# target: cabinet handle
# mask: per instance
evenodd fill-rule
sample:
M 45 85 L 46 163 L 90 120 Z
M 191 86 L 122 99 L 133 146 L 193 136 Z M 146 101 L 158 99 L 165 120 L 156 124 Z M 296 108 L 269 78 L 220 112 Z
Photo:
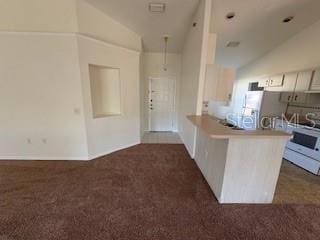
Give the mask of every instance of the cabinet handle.
M 288 99 L 289 102 L 291 98 L 291 97 L 289 94 Z
M 270 83 L 271 81 L 271 86 L 273 84 L 273 80 L 271 79 Z
M 298 95 L 295 95 L 295 97 L 294 101 L 297 101 Z
M 266 86 L 270 85 L 269 84 L 269 80 L 266 80 Z

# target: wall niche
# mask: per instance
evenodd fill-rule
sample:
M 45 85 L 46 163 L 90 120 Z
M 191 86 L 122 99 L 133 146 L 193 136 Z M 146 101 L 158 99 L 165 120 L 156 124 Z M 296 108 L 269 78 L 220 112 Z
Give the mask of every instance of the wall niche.
M 121 109 L 121 93 L 120 72 L 120 68 L 115 68 L 104 66 L 95 65 L 89 64 L 90 85 L 91 89 L 91 98 L 92 102 L 93 118 L 100 118 L 114 116 L 122 114 Z

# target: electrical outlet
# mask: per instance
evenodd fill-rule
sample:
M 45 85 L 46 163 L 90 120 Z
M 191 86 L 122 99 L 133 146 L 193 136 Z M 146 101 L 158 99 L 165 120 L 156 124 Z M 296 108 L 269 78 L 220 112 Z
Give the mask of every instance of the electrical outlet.
M 205 150 L 205 158 L 209 157 L 208 156 L 208 152 L 209 151 Z

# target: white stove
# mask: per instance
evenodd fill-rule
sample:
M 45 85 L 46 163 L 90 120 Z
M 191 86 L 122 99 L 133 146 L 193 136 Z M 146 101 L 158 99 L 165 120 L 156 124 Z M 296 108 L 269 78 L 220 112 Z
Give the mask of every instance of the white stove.
M 320 175 L 320 129 L 315 126 L 309 127 L 311 126 L 299 125 L 291 125 L 289 124 L 286 130 L 293 135 L 292 139 L 288 142 L 285 151 L 284 158 L 305 169 L 313 173 L 313 174 Z

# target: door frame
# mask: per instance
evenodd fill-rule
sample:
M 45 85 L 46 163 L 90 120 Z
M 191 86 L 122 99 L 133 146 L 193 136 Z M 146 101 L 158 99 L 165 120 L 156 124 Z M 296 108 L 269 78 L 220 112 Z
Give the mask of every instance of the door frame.
M 174 129 L 174 123 L 176 120 L 176 116 L 175 116 L 177 112 L 176 105 L 176 84 L 177 80 L 176 76 L 166 76 L 164 77 L 148 77 L 148 92 L 147 96 L 148 122 L 148 131 L 151 132 L 151 111 L 150 107 L 151 97 L 151 85 L 152 87 L 151 81 L 155 79 L 159 80 L 162 79 L 171 79 L 173 82 L 173 87 L 172 91 L 173 97 L 173 108 L 174 110 L 172 114 L 172 126 L 171 130 L 173 133 Z

